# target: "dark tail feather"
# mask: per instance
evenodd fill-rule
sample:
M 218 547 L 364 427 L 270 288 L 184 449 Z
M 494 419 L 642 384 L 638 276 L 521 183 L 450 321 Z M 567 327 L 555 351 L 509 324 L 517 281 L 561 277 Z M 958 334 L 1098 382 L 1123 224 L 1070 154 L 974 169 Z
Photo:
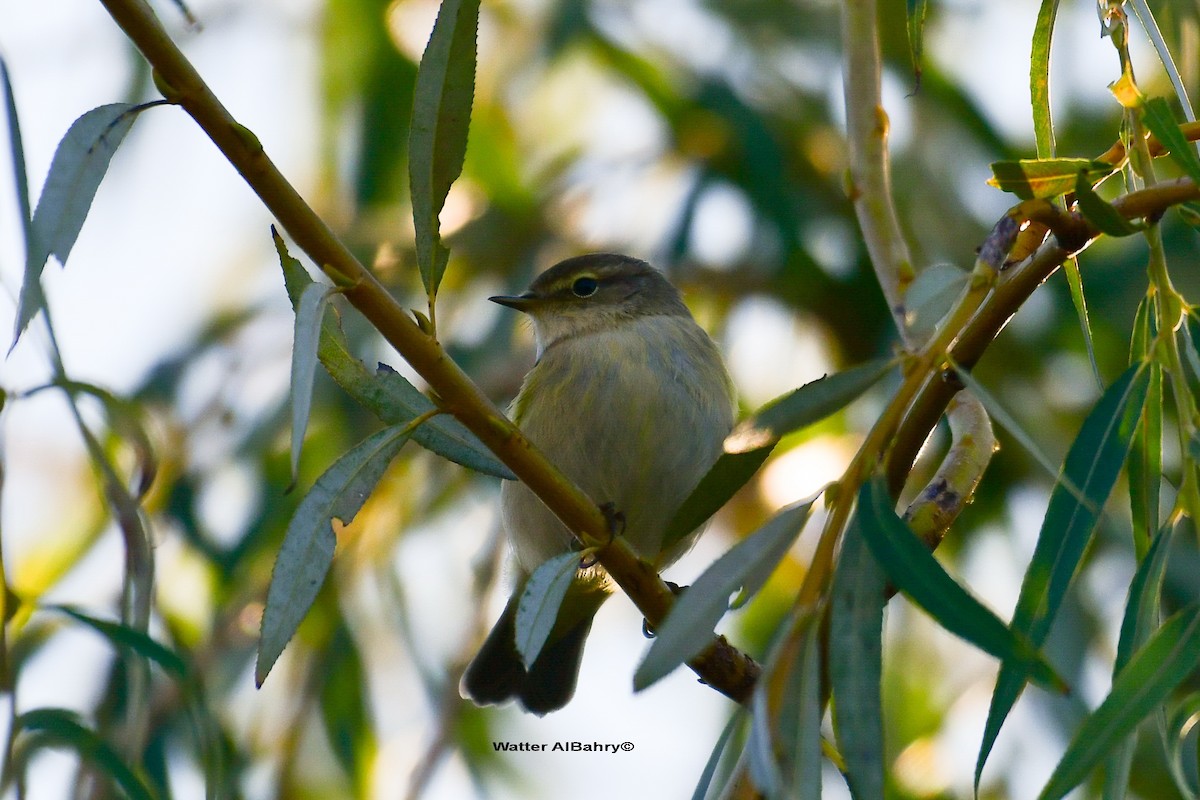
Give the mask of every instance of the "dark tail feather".
M 499 705 L 517 695 L 526 677 L 524 666 L 515 645 L 515 620 L 518 598 L 514 596 L 507 605 L 477 654 L 465 670 L 462 681 L 462 686 L 467 696 L 478 705 Z
M 528 711 L 540 716 L 559 709 L 566 705 L 574 694 L 581 664 L 584 645 L 592 623 L 593 618 L 589 616 L 574 627 L 561 638 L 545 647 L 531 667 L 518 691 L 520 702 Z
M 478 705 L 497 705 L 516 697 L 526 710 L 540 716 L 565 706 L 575 691 L 584 645 L 592 623 L 592 616 L 588 615 L 560 638 L 547 644 L 527 672 L 515 647 L 515 619 L 517 602 L 514 598 L 507 606 L 478 653 L 464 672 L 462 684 L 466 695 Z

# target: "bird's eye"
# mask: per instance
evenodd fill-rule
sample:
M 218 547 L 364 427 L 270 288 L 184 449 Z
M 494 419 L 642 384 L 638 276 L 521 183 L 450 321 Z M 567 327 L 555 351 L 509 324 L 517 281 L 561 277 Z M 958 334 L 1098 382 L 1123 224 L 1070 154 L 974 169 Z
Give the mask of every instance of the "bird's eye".
M 592 277 L 580 277 L 574 281 L 571 288 L 574 295 L 581 298 L 589 297 L 595 294 L 599 286 L 598 280 Z

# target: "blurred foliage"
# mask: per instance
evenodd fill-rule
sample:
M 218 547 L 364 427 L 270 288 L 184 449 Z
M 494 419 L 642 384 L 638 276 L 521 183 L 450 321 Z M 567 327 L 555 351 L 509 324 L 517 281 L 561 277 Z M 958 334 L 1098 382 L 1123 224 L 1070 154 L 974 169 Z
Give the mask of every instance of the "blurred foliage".
M 53 736 L 27 731 L 9 742 L 7 780 L 23 793 L 19 763 L 49 742 L 77 752 L 78 797 L 117 797 L 111 763 L 135 765 L 125 780 L 156 797 L 188 797 L 171 773 L 204 776 L 210 797 L 375 797 L 385 741 L 404 729 L 415 798 L 453 757 L 483 797 L 537 785 L 494 750 L 504 717 L 465 705 L 456 692 L 459 675 L 483 628 L 503 549 L 494 536 L 446 534 L 493 503 L 496 483 L 409 446 L 351 525 L 339 529 L 337 559 L 310 613 L 266 686 L 271 713 L 252 720 L 239 711 L 251 680 L 259 621 L 276 551 L 303 493 L 336 458 L 383 425 L 320 375 L 295 492 L 287 457 L 288 398 L 255 399 L 254 337 L 265 310 L 251 307 L 214 315 L 193 342 L 156 367 L 127 398 L 153 439 L 159 471 L 141 506 L 158 542 L 158 589 L 149 644 L 109 637 L 114 656 L 79 668 L 103 676 L 95 708 L 53 717 Z M 438 330 L 456 360 L 499 402 L 512 397 L 532 355 L 510 316 L 482 312 L 477 298 L 517 287 L 561 257 L 587 249 L 626 251 L 651 259 L 676 281 L 718 342 L 747 334 L 730 322 L 774 300 L 805 339 L 818 342 L 830 362 L 788 378 L 796 386 L 824 372 L 890 354 L 896 339 L 843 184 L 848 159 L 840 122 L 839 3 L 828 1 L 483 3 L 477 90 L 464 172 L 441 217 L 449 257 Z M 436 7 L 427 0 L 328 0 L 304 26 L 319 51 L 320 143 L 311 203 L 408 306 L 423 304 L 408 201 L 407 144 L 419 53 L 408 45 Z M 897 207 L 920 267 L 947 262 L 967 268 L 995 219 L 976 209 L 1006 207 L 984 183 L 988 162 L 1033 156 L 1032 138 L 1013 138 L 938 52 L 955 33 L 943 3 L 928 3 L 919 85 L 913 70 L 905 2 L 883 3 L 886 103 L 903 111 L 907 129 L 891 154 Z M 1098 394 L 1066 282 L 1055 275 L 992 346 L 974 373 L 1057 463 Z M 952 726 L 955 703 L 978 674 L 941 681 L 946 658 L 912 608 L 897 601 L 887 636 L 883 694 L 889 798 L 957 797 L 942 763 L 962 728 Z M 20 680 L 71 622 L 41 603 L 113 531 L 98 487 L 81 504 L 75 530 L 7 572 L 3 685 L 21 715 Z M 1133 317 L 1147 285 L 1145 244 L 1136 238 L 1099 243 L 1080 258 L 1099 371 L 1110 382 L 1127 365 Z M 1002 451 L 939 555 L 947 562 L 997 546 L 997 534 L 1029 541 L 1013 530 L 1031 497 L 1042 504 L 1054 479 L 1002 432 Z M 1111 577 L 1073 591 L 1048 643 L 1048 656 L 1072 686 L 1086 682 L 1090 654 L 1111 657 L 1112 600 L 1126 585 Z M 458 643 L 429 645 L 430 624 L 401 563 L 427 550 L 436 535 L 461 565 L 444 576 L 469 619 L 435 619 Z M 1120 138 L 1121 107 L 1067 96 L 1054 111 L 1059 155 L 1094 158 Z M 732 635 L 744 649 L 761 656 L 789 607 L 804 564 L 788 561 L 738 619 Z M 1195 231 L 1171 213 L 1162 222 L 1164 257 L 1183 296 L 1200 298 Z M 1152 723 L 1147 723 L 1134 755 L 1133 790 L 1146 799 L 1179 797 Z M 1164 609 L 1176 610 L 1198 597 L 1195 531 L 1178 534 L 1164 585 Z M 1126 514 L 1105 516 L 1087 563 L 1135 568 Z M 776 511 L 756 481 L 720 513 L 721 527 L 743 536 Z M 1084 699 L 1036 696 L 1042 723 L 1066 740 L 1086 711 Z M 1195 50 L 1196 5 L 1163 3 L 1159 20 L 1170 46 Z M 150 668 L 144 693 L 130 708 L 131 669 L 146 669 L 154 641 L 169 647 L 187 662 L 186 676 Z M 783 442 L 776 455 L 819 439 L 839 440 L 865 426 L 853 410 Z M 354 312 L 334 299 L 352 350 L 371 367 L 382 342 Z M 1011 781 L 1011 759 L 985 774 L 981 798 L 1027 797 Z M 97 425 L 104 453 L 131 480 L 130 439 Z M 232 485 L 244 496 L 231 533 L 212 522 Z M 394 670 L 414 674 L 423 693 L 395 702 Z M 758 338 L 749 349 L 768 363 L 795 343 Z M 1191 732 L 1177 768 L 1195 783 L 1196 733 Z M 142 68 L 133 68 L 134 101 L 152 99 Z M 120 600 L 111 596 L 87 613 L 120 616 Z M 1170 93 L 1164 78 L 1145 76 L 1142 86 Z M 1178 475 L 1181 454 L 1168 450 L 1167 475 Z M 14 404 L 35 388 L 4 386 Z M 1093 77 L 1101 87 L 1120 75 L 1115 57 L 1111 72 Z M 1193 675 L 1179 697 L 1200 689 Z

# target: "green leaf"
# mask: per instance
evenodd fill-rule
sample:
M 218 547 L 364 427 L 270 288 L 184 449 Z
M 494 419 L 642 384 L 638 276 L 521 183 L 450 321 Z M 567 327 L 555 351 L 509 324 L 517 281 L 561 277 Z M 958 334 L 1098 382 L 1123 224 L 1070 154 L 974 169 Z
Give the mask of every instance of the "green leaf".
M 908 288 L 904 297 L 908 327 L 922 341 L 932 334 L 941 320 L 952 310 L 955 302 L 962 293 L 970 275 L 957 267 L 947 264 L 937 264 L 922 270 Z
M 303 441 L 310 414 L 320 331 L 328 302 L 335 290 L 321 283 L 313 282 L 305 287 L 295 310 L 294 341 L 291 365 L 291 401 L 292 435 L 290 464 L 292 481 L 296 480 Z
M 1200 352 L 1197 348 L 1197 342 L 1200 338 L 1200 319 L 1195 308 L 1188 308 L 1183 325 L 1180 328 L 1184 349 L 1185 358 L 1195 377 L 1200 378 Z
M 932 616 L 942 627 L 973 645 L 1048 686 L 1058 688 L 1064 685 L 1050 666 L 1025 637 L 1015 632 L 954 580 L 921 541 L 896 514 L 884 478 L 877 476 L 861 488 L 858 501 L 862 533 L 877 562 L 882 566 L 894 585 Z
M 1147 127 L 1169 153 L 1172 160 L 1194 181 L 1200 185 L 1200 159 L 1195 150 L 1183 134 L 1166 100 L 1162 98 L 1151 98 L 1146 100 L 1142 107 L 1144 121 Z
M 705 800 L 707 796 L 723 754 L 734 734 L 744 721 L 747 713 L 745 707 L 739 707 L 731 716 L 718 738 L 703 769 L 698 781 L 691 800 Z
M 881 692 L 883 611 L 886 601 L 887 577 L 868 547 L 863 534 L 863 509 L 859 508 L 845 533 L 832 584 L 829 635 L 829 677 L 834 698 L 834 728 L 841 754 L 845 762 L 847 782 L 854 800 L 881 800 L 884 796 L 885 776 Z
M 1067 280 L 1070 295 L 1080 323 L 1081 329 L 1093 374 L 1099 388 L 1103 390 L 1103 381 L 1096 356 L 1094 340 L 1091 329 L 1089 315 L 1077 258 L 1073 256 L 1066 259 L 1063 264 L 1063 270 Z
M 132 449 L 136 459 L 135 467 L 132 471 L 137 477 L 130 493 L 135 500 L 143 499 L 152 486 L 158 470 L 158 462 L 155 449 L 146 430 L 143 410 L 137 403 L 117 396 L 108 390 L 90 383 L 63 378 L 54 383 L 73 396 L 81 393 L 95 398 L 102 405 L 110 430 Z
M 9 134 L 10 155 L 13 169 L 18 206 L 27 248 L 29 247 L 32 237 L 31 227 L 32 223 L 31 201 L 22 139 L 13 90 L 6 60 L 0 55 L 0 81 L 4 89 L 6 117 Z
M 262 620 L 256 668 L 256 684 L 260 686 L 314 601 L 332 562 L 337 541 L 330 522 L 336 517 L 346 524 L 351 522 L 394 458 L 412 435 L 404 426 L 394 426 L 375 433 L 344 454 L 320 477 L 298 506 L 287 528 L 273 570 Z
M 173 650 L 160 643 L 145 633 L 120 623 L 101 620 L 68 605 L 49 605 L 40 607 L 46 611 L 52 611 L 64 614 L 91 628 L 107 639 L 117 648 L 127 648 L 157 664 L 174 677 L 180 679 L 187 678 L 189 671 L 187 665 L 183 658 Z
M 1170 695 L 1200 664 L 1200 604 L 1192 604 L 1171 617 L 1135 655 L 1117 677 L 1109 694 L 1097 709 L 1080 726 L 1038 800 L 1058 800 L 1086 779 L 1091 770 L 1105 758 L 1122 740 L 1131 735 L 1139 723 L 1166 701 Z
M 82 724 L 74 712 L 59 708 L 39 708 L 20 714 L 14 721 L 12 737 L 22 733 L 31 737 L 37 746 L 53 745 L 66 747 L 75 751 L 81 758 L 95 766 L 98 771 L 106 775 L 132 800 L 154 800 L 154 793 L 145 781 L 132 770 L 115 750 L 96 733 Z M 26 761 L 30 751 L 25 750 L 23 754 Z
M 1055 143 L 1050 102 L 1049 80 L 1050 76 L 1050 57 L 1053 34 L 1060 0 L 1042 0 L 1036 21 L 1032 42 L 1030 68 L 1030 87 L 1037 156 L 1044 159 L 1054 158 L 1055 153 Z
M 1168 46 L 1154 16 L 1145 0 L 1130 0 L 1130 4 L 1152 43 L 1161 62 L 1171 82 L 1177 98 L 1189 121 L 1195 121 L 1195 116 L 1182 77 L 1172 57 Z
M 374 739 L 366 694 L 369 685 L 357 644 L 344 620 L 340 620 L 326 649 L 321 667 L 320 708 L 324 729 L 330 745 L 342 768 L 351 779 L 351 785 L 363 785 L 366 778 L 364 773 L 373 754 Z
M 1200 203 L 1193 201 L 1186 201 L 1176 206 L 1176 210 L 1182 221 L 1194 230 L 1200 230 Z
M 1158 623 L 1159 601 L 1163 586 L 1164 577 L 1175 526 L 1168 524 L 1158 532 L 1148 552 L 1141 562 L 1130 584 L 1128 601 L 1122 623 L 1114 666 L 1114 678 L 1118 675 L 1130 661 L 1134 651 L 1148 640 L 1150 633 Z
M 27 258 L 14 331 L 14 344 L 45 301 L 41 296 L 40 277 L 47 259 L 52 254 L 64 265 L 81 230 L 99 186 L 118 147 L 131 128 L 137 115 L 148 106 L 120 103 L 101 106 L 85 113 L 73 123 L 57 147 L 31 223 L 31 238 L 27 243 Z
M 1149 550 L 1143 558 L 1130 584 L 1129 595 L 1121 627 L 1113 670 L 1114 682 L 1129 662 L 1133 653 L 1144 644 L 1157 624 L 1160 606 L 1159 601 L 1174 525 L 1168 525 L 1158 532 Z M 1132 737 L 1128 737 L 1115 748 L 1106 765 L 1104 793 L 1105 800 L 1118 800 L 1124 797 L 1133 759 L 1135 742 Z
M 751 721 L 746 747 L 747 767 L 754 786 L 760 790 L 760 796 L 769 798 L 783 797 L 782 775 L 775 760 L 775 746 L 773 740 L 773 728 L 767 703 L 765 681 L 760 681 L 756 684 L 750 701 Z
M 449 253 L 441 243 L 439 216 L 451 185 L 461 172 L 465 157 L 475 78 L 479 0 L 443 0 L 433 31 L 422 58 L 416 81 L 410 137 L 409 168 L 418 263 L 427 294 L 435 297 Z
M 770 402 L 749 418 L 740 423 L 726 439 L 723 453 L 680 506 L 666 526 L 663 543 L 664 549 L 685 537 L 704 523 L 745 485 L 767 459 L 774 447 L 783 436 L 813 424 L 843 408 L 877 382 L 895 362 L 888 360 L 877 360 L 811 382 Z
M 972 372 L 951 360 L 956 376 L 984 405 L 989 415 L 1023 447 L 1046 472 L 1050 476 L 1058 479 L 1065 490 L 1081 502 L 1085 503 L 1089 502 L 1082 490 L 1065 476 L 1059 474 L 1059 469 L 1042 450 L 1037 442 L 987 389 L 974 376 Z
M 906 0 L 907 12 L 907 29 L 910 54 L 916 79 L 919 85 L 922 72 L 923 46 L 923 35 L 927 11 L 927 0 Z
M 677 599 L 660 628 L 656 632 L 656 637 L 634 676 L 635 691 L 645 689 L 683 663 L 700 653 L 713 639 L 715 626 L 728 609 L 730 595 L 740 588 L 744 597 L 752 596 L 763 584 L 794 543 L 807 519 L 814 499 L 810 499 L 787 506 L 758 530 L 738 543 L 715 562 L 689 587 Z
M 1092 185 L 1082 170 L 1077 177 L 1074 189 L 1079 210 L 1088 221 L 1104 234 L 1115 237 L 1122 237 L 1138 233 L 1142 228 L 1125 219 L 1116 208 L 1104 200 L 1093 190 Z
M 1152 536 L 1158 531 L 1162 474 L 1162 367 L 1152 359 L 1146 363 L 1150 374 L 1146 403 L 1131 445 L 1128 466 L 1131 512 L 1135 548 L 1139 558 L 1144 558 Z M 1154 297 L 1145 297 L 1139 304 L 1134 323 L 1129 362 L 1134 363 L 1151 357 L 1157 335 L 1157 316 Z M 1188 327 L 1185 323 L 1181 328 L 1187 350 Z
M 1164 750 L 1169 774 L 1180 796 L 1188 800 L 1195 800 L 1200 794 L 1200 784 L 1196 776 L 1196 764 L 1197 744 L 1195 734 L 1195 723 L 1200 714 L 1200 694 L 1192 692 L 1172 708 L 1168 719 L 1160 728 L 1160 736 Z
M 864 363 L 851 369 L 815 380 L 771 401 L 737 426 L 725 441 L 725 452 L 732 454 L 745 453 L 774 445 L 785 435 L 805 428 L 844 408 L 878 381 L 895 363 L 889 359 L 880 359 Z
M 780 756 L 784 796 L 798 800 L 821 800 L 821 762 L 822 758 L 821 725 L 824 705 L 821 689 L 821 645 L 820 626 L 811 620 L 804 632 L 798 657 L 790 666 L 776 727 L 776 735 Z
M 1066 457 L 1062 476 L 1083 491 L 1084 498 L 1078 498 L 1060 482 L 1052 493 L 1030 566 L 1025 575 L 1013 620 L 1013 628 L 1026 635 L 1036 648 L 1044 643 L 1069 585 L 1095 529 L 1097 520 L 1125 461 L 1146 396 L 1150 374 L 1139 365 L 1134 365 L 1119 377 L 1102 396 L 1084 422 Z M 1002 664 L 993 695 L 976 768 L 975 783 L 977 788 L 985 763 L 1001 727 L 1024 685 L 1025 677 L 1007 663 Z
M 433 402 L 391 368 L 383 365 L 374 373 L 350 353 L 346 340 L 332 315 L 325 315 L 318 348 L 318 358 L 332 378 L 344 391 L 388 425 L 404 424 L 434 409 Z M 482 473 L 515 481 L 515 475 L 495 457 L 485 445 L 459 422 L 449 415 L 441 415 L 426 421 L 413 432 L 413 440 L 423 447 L 456 463 Z M 273 227 L 272 233 L 284 275 L 285 283 L 293 308 L 297 308 L 305 287 L 314 283 L 301 264 L 287 252 L 286 245 Z
M 345 361 L 337 366 L 337 371 L 326 365 L 335 380 L 354 397 L 377 414 L 385 422 L 406 422 L 433 409 L 434 404 L 401 375 L 382 363 L 373 374 L 366 371 L 359 362 L 345 353 L 354 362 L 348 365 Z M 471 432 L 454 417 L 444 414 L 428 420 L 415 430 L 413 438 L 419 445 L 458 464 L 488 475 L 515 481 L 516 476 Z
M 684 501 L 666 526 L 662 547 L 665 551 L 702 525 L 739 491 L 758 470 L 772 452 L 774 444 L 759 449 L 736 453 L 725 452 L 721 455 Z
M 515 622 L 515 640 L 517 649 L 527 670 L 531 667 L 551 634 L 563 601 L 579 568 L 580 552 L 567 552 L 543 562 L 531 575 L 525 585 L 519 601 Z
M 1014 161 L 999 161 L 991 164 L 992 176 L 987 182 L 993 186 L 1016 195 L 1023 200 L 1038 198 L 1052 198 L 1074 190 L 1078 174 L 1082 172 L 1087 180 L 1093 183 L 1111 174 L 1114 170 L 1113 166 L 1105 162 L 1079 158 L 1052 158 L 1048 159 L 1025 159 Z

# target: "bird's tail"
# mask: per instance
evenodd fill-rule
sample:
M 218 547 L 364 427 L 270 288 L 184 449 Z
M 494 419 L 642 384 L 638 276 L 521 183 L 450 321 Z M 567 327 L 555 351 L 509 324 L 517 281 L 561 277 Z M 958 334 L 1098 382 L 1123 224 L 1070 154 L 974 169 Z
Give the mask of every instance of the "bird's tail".
M 585 642 L 596 612 L 608 594 L 607 588 L 573 584 L 549 639 L 530 668 L 526 669 L 515 645 L 515 620 L 522 587 L 518 587 L 478 653 L 465 670 L 461 684 L 465 695 L 479 705 L 498 705 L 515 698 L 528 711 L 540 716 L 564 707 L 575 691 Z

